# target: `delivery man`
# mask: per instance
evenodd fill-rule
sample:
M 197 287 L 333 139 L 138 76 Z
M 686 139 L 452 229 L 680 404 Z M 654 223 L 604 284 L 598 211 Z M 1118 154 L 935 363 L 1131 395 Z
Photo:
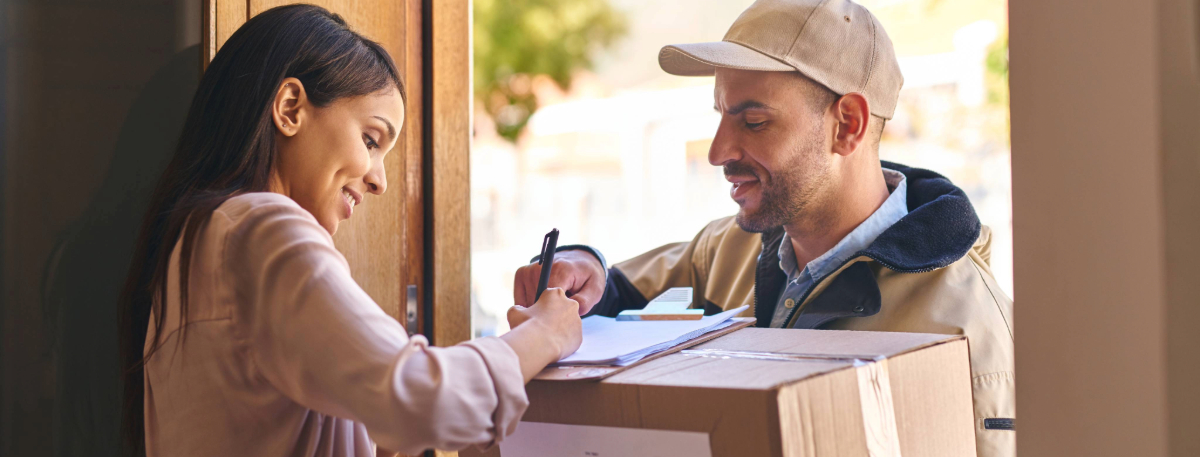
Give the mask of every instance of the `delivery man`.
M 690 242 L 669 244 L 608 268 L 598 249 L 580 245 L 561 246 L 555 259 L 549 286 L 565 288 L 581 305 L 580 313 L 614 316 L 622 310 L 643 308 L 650 299 L 672 287 L 693 286 L 696 306 L 713 312 L 749 304 L 758 326 L 776 328 L 830 329 L 962 334 L 969 338 L 978 454 L 985 457 L 1015 455 L 1014 341 L 1012 327 L 1012 301 L 999 288 L 989 267 L 990 230 L 982 225 L 964 192 L 935 172 L 879 161 L 878 148 L 885 120 L 892 118 L 903 81 L 892 44 L 878 20 L 867 9 L 848 0 L 757 0 L 734 23 L 722 41 L 665 46 L 658 55 L 662 70 L 678 76 L 715 76 L 714 107 L 722 115 L 709 152 L 710 164 L 722 167 L 739 210 L 736 216 L 712 221 Z M 533 304 L 540 267 L 534 264 L 520 268 L 514 281 L 517 306 Z

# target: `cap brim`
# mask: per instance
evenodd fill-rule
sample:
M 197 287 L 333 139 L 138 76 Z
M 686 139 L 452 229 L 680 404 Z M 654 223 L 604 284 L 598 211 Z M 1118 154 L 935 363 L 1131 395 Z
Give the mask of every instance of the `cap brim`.
M 760 71 L 797 71 L 794 67 L 745 46 L 731 42 L 722 41 L 715 42 L 669 45 L 662 48 L 659 54 L 660 67 L 668 73 L 681 76 L 713 76 L 716 67 Z

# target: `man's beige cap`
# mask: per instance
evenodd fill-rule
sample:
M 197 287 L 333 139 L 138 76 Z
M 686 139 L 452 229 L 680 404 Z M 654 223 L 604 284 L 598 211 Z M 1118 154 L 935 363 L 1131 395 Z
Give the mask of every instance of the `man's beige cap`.
M 667 45 L 659 53 L 659 64 L 665 72 L 682 76 L 712 76 L 716 67 L 762 71 L 797 71 L 841 95 L 853 92 L 865 94 L 873 114 L 889 120 L 893 116 L 903 80 L 891 41 L 877 19 L 865 8 L 848 0 L 758 0 L 740 15 L 720 42 Z

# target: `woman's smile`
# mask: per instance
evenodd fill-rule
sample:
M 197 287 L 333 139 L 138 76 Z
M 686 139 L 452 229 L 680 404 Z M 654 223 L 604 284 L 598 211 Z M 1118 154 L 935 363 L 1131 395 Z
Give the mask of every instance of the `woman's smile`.
M 348 219 L 352 216 L 354 207 L 361 203 L 362 195 L 354 190 L 344 186 L 341 190 L 344 206 L 343 219 Z

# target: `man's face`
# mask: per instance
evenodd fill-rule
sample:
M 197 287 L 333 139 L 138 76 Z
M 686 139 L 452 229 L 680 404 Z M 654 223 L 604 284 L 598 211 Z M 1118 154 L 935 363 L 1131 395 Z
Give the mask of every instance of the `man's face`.
M 825 102 L 813 99 L 822 94 L 794 73 L 749 71 L 717 68 L 715 85 L 715 108 L 722 118 L 709 153 L 710 164 L 724 167 L 725 178 L 732 183 L 731 196 L 740 207 L 736 221 L 742 229 L 752 232 L 762 232 L 796 220 L 821 203 L 831 182 L 831 121 L 827 120 Z

